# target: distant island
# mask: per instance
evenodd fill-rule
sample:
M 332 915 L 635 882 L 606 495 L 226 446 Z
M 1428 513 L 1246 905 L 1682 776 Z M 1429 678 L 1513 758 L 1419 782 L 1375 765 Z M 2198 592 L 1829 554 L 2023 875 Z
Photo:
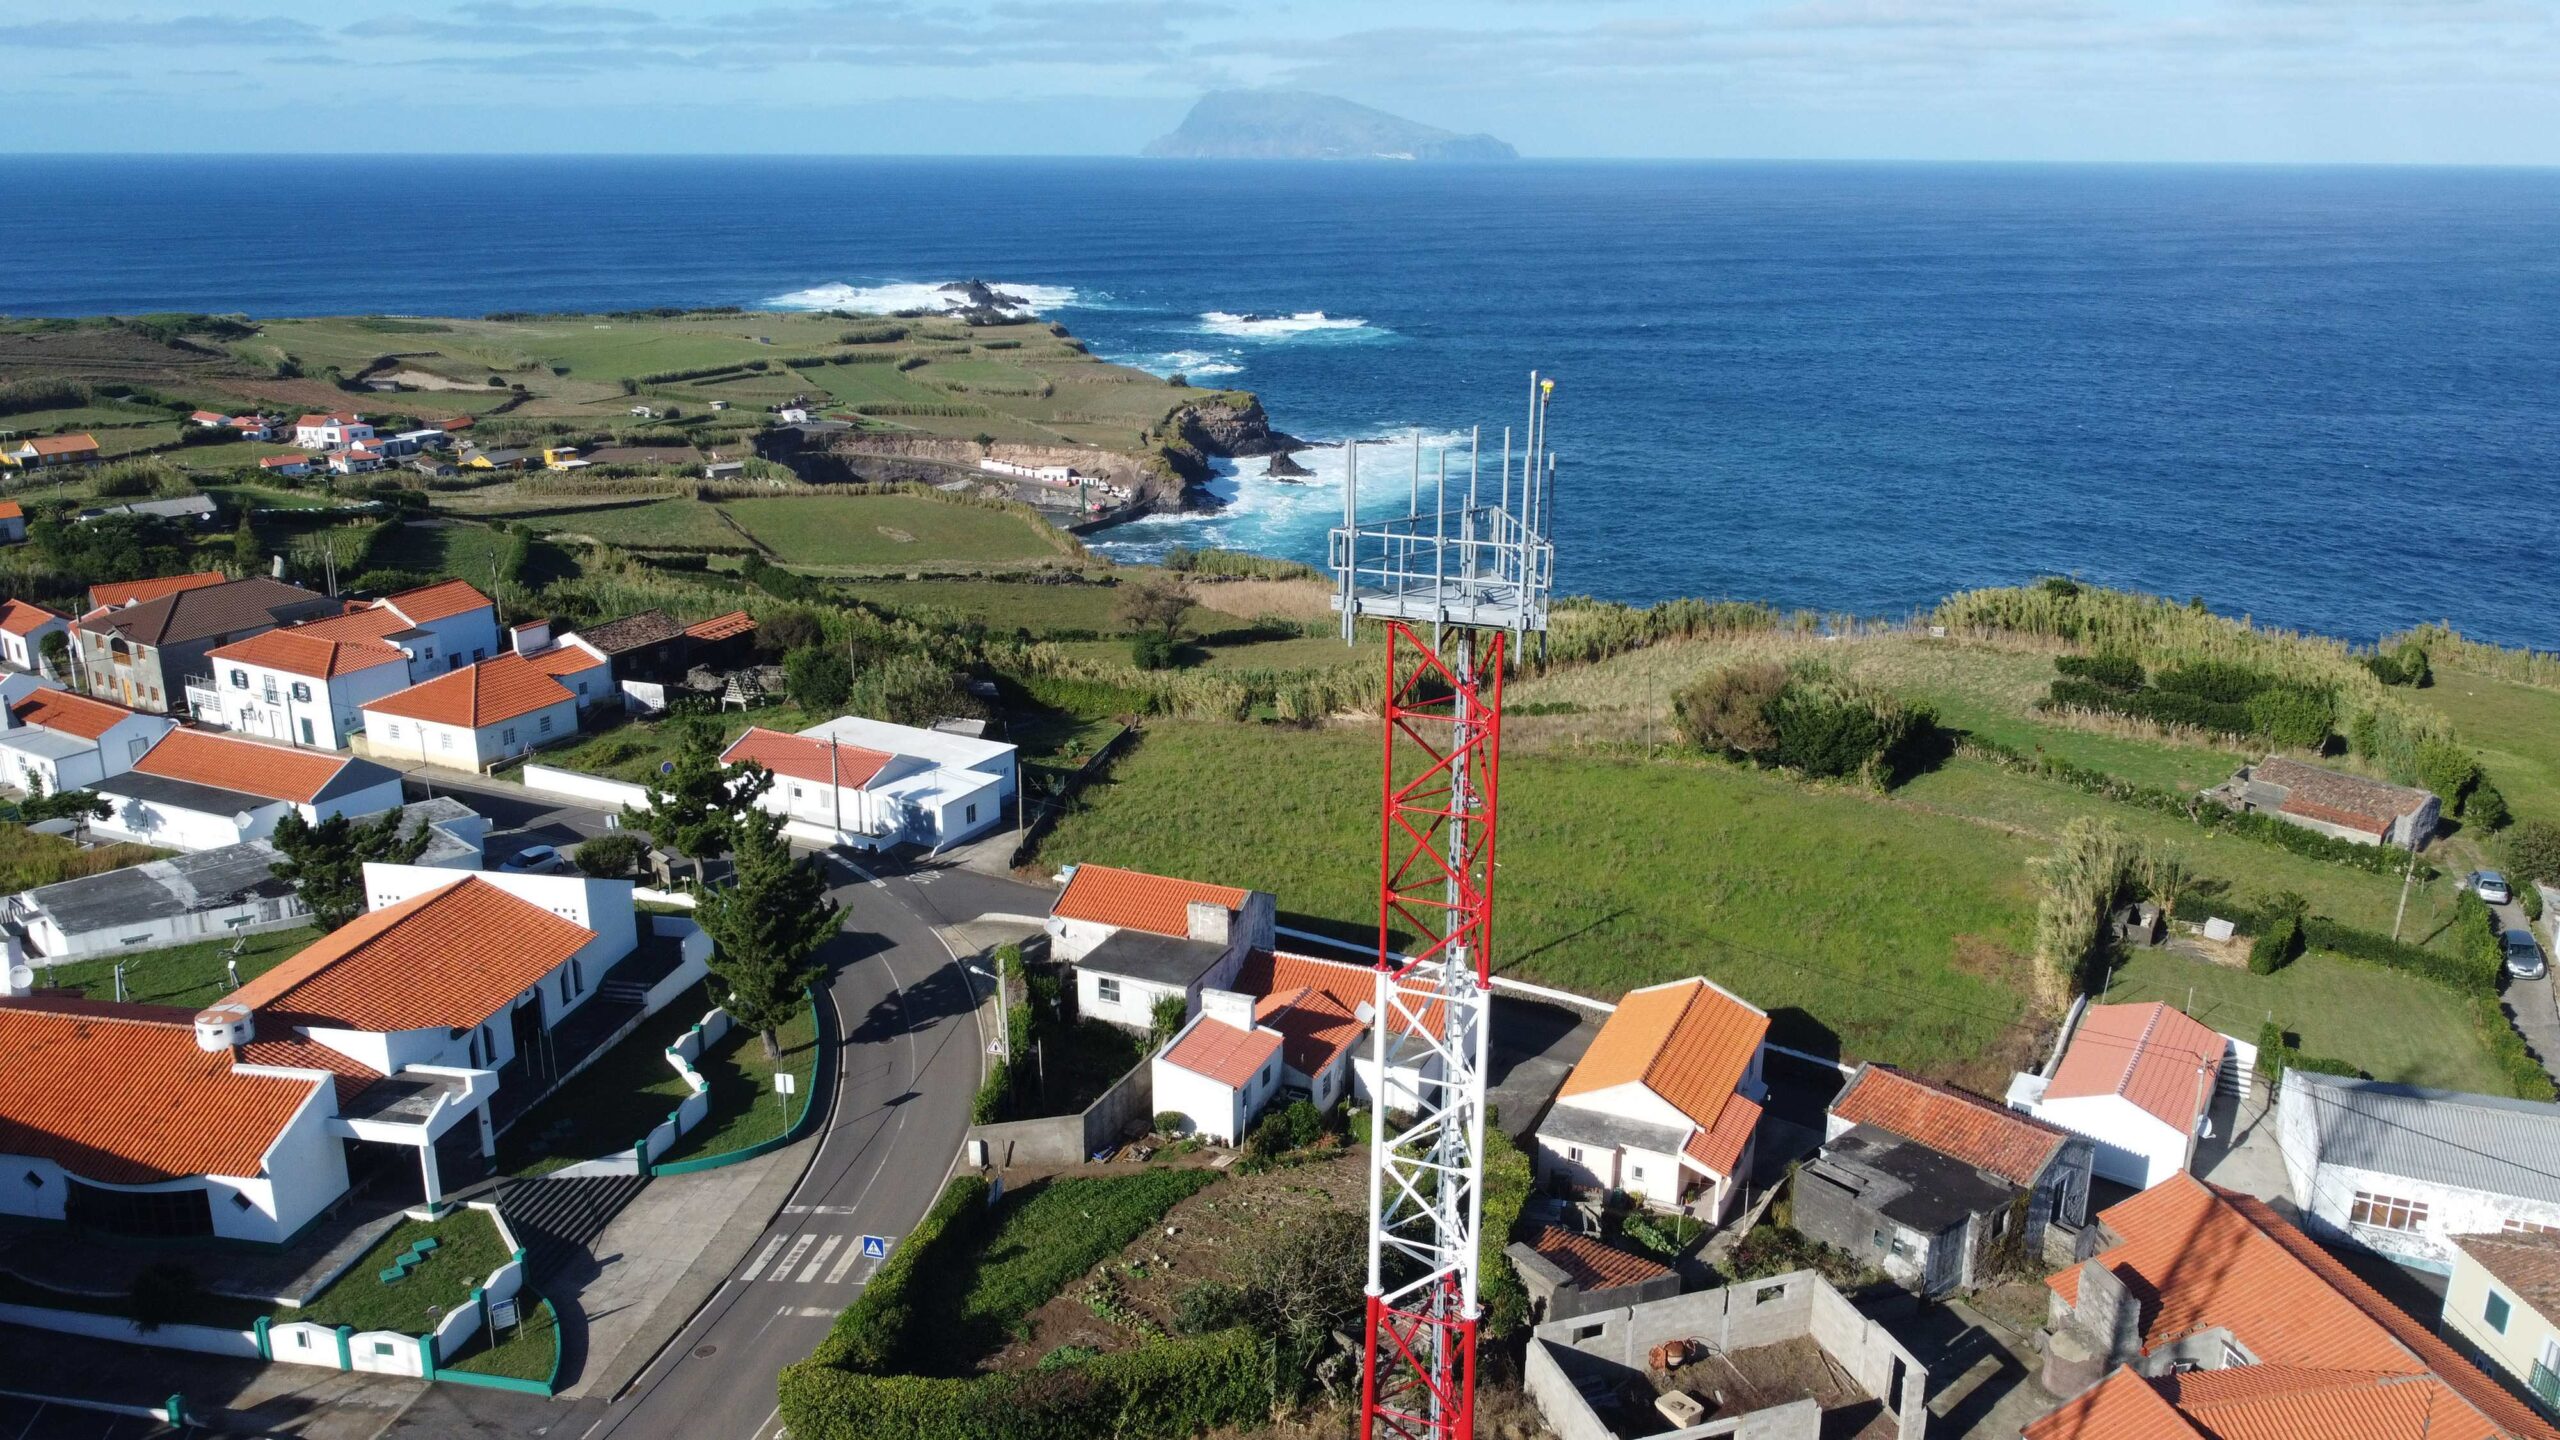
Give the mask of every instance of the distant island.
M 1485 134 L 1462 135 L 1336 97 L 1300 91 L 1264 90 L 1220 90 L 1203 95 L 1176 130 L 1149 143 L 1142 153 L 1150 158 L 1404 160 L 1439 162 L 1514 161 L 1518 154 L 1510 144 Z

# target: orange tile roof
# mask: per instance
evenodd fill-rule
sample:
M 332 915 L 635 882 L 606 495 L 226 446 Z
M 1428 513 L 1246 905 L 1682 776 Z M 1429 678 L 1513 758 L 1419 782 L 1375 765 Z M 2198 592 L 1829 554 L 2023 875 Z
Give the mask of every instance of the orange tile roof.
M 93 435 L 84 432 L 35 438 L 22 443 L 36 455 L 56 455 L 73 454 L 99 450 L 99 445 Z
M 1550 1224 L 1538 1227 L 1525 1241 L 1535 1253 L 1564 1270 L 1572 1282 L 1586 1291 L 1634 1285 L 1675 1273 L 1654 1261 Z
M 2098 1383 L 2023 1429 L 2022 1440 L 2203 1440 L 2202 1433 L 2177 1413 L 2140 1375 L 2122 1366 Z
M 1289 1069 L 1312 1078 L 1321 1074 L 1358 1042 L 1367 1029 L 1358 1022 L 1354 1011 L 1320 989 L 1301 987 L 1264 996 L 1255 1006 L 1256 1023 L 1280 1032 Z
M 381 604 L 407 617 L 412 624 L 424 624 L 482 608 L 494 608 L 494 602 L 465 579 L 450 579 L 438 583 L 397 593 L 385 598 Z
M 241 1064 L 328 1071 L 334 1077 L 335 1092 L 341 1104 L 353 1099 L 382 1077 L 381 1073 L 345 1054 L 290 1031 L 280 1035 L 261 1035 L 238 1051 Z
M 220 572 L 200 572 L 186 575 L 93 585 L 88 592 L 91 607 L 118 607 L 146 603 L 170 594 L 227 583 L 227 577 Z
M 1176 1066 L 1238 1090 L 1244 1088 L 1283 1045 L 1282 1036 L 1262 1029 L 1248 1031 L 1204 1015 L 1171 1048 L 1164 1057 Z
M 339 614 L 306 621 L 293 628 L 307 635 L 317 635 L 336 640 L 359 640 L 386 641 L 389 636 L 417 628 L 398 612 L 376 605 L 357 605 Z
M 740 610 L 695 623 L 685 628 L 685 633 L 697 641 L 716 642 L 755 632 L 756 624 L 746 611 Z
M 131 710 L 61 690 L 44 687 L 29 694 L 10 708 L 19 723 L 97 741 L 116 725 L 136 714 Z
M 0 500 L 0 519 L 24 519 L 24 510 L 19 502 L 12 500 Z
M 560 644 L 524 657 L 534 667 L 556 678 L 581 674 L 608 665 L 605 659 L 575 644 Z
M 1559 1091 L 1566 1098 L 1629 1083 L 1641 1083 L 1703 1128 L 1713 1129 L 1765 1038 L 1769 1023 L 1766 1014 L 1702 979 L 1694 978 L 1628 992 Z
M 2119 1094 L 2175 1130 L 2193 1135 L 2197 1119 L 2209 1106 L 2227 1044 L 2220 1035 L 2172 1007 L 2159 1003 L 2090 1006 L 2044 1094 L 2047 1100 Z
M 196 1044 L 192 1010 L 41 997 L 0 998 L 0 1049 L 11 1061 L 0 1069 L 0 1153 L 46 1158 L 85 1179 L 112 1185 L 146 1184 L 206 1174 L 251 1178 L 263 1173 L 265 1154 L 316 1089 L 313 1081 L 238 1074 L 229 1052 L 207 1053 Z
M 511 652 L 499 655 L 363 705 L 365 711 L 448 725 L 479 729 L 528 715 L 551 706 L 575 701 L 574 695 L 555 678 Z
M 862 789 L 897 757 L 885 752 L 752 726 L 728 746 L 721 755 L 722 764 L 756 763 L 774 774 L 822 785 L 833 784 L 843 789 Z
M 389 664 L 406 664 L 407 656 L 398 649 L 376 641 L 335 639 L 299 627 L 269 631 L 210 651 L 209 659 L 258 665 L 296 675 L 327 678 Z
M 2162 1399 L 2217 1440 L 2398 1440 L 2402 1437 L 2423 1437 L 2427 1440 L 2496 1440 L 2505 1432 L 2437 1378 L 2255 1365 L 2158 1377 L 2150 1383 Z
M 70 618 L 48 608 L 11 597 L 0 608 L 0 631 L 20 635 L 27 635 L 49 623 L 68 623 Z
M 1230 988 L 1259 997 L 1296 989 L 1312 989 L 1331 997 L 1345 1012 L 1357 1016 L 1363 1006 L 1376 1006 L 1376 973 L 1375 967 L 1281 952 L 1255 951 L 1245 958 Z M 1420 1014 L 1421 1027 L 1433 1036 L 1442 1034 L 1445 1026 L 1445 1007 L 1435 999 Z M 1413 1021 L 1397 1019 L 1394 1034 L 1413 1033 Z
M 313 802 L 352 760 L 180 728 L 166 733 L 132 768 L 137 772 L 304 805 Z
M 225 997 L 291 1024 L 382 1033 L 431 1028 L 463 1029 L 482 1023 L 592 940 L 595 933 L 475 876 L 359 917 Z
M 1872 1126 L 1952 1157 L 2021 1186 L 2032 1187 L 2068 1137 L 2062 1130 L 1963 1091 L 1921 1080 L 1887 1065 L 1872 1062 L 1862 1067 L 1831 1105 L 1830 1114 L 1845 1122 Z
M 1053 906 L 1051 914 L 1060 918 L 1177 937 L 1189 936 L 1188 904 L 1195 901 L 1215 904 L 1231 911 L 1242 909 L 1252 892 L 1234 887 L 1160 876 L 1091 864 L 1081 864 Z
M 1683 1155 L 1720 1178 L 1737 1175 L 1742 1155 L 1756 1129 L 1763 1110 L 1762 1106 L 1738 1094 L 1728 1096 L 1713 1126 L 1698 1130 L 1683 1148 Z

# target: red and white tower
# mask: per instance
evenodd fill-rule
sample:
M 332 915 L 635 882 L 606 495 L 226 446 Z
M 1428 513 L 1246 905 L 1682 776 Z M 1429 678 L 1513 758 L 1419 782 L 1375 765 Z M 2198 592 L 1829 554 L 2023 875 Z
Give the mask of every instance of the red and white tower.
M 1468 439 L 1464 502 L 1451 504 L 1448 451 L 1441 452 L 1430 508 L 1423 507 L 1422 441 L 1416 436 L 1410 509 L 1389 520 L 1360 518 L 1357 446 L 1349 452 L 1344 524 L 1331 535 L 1344 637 L 1351 639 L 1363 618 L 1385 622 L 1387 660 L 1374 1048 L 1370 1229 L 1361 1440 L 1472 1440 L 1480 1291 L 1493 887 L 1497 843 L 1502 681 L 1512 644 L 1546 627 L 1553 554 L 1544 532 L 1554 484 L 1544 431 L 1552 383 L 1532 374 L 1528 432 L 1515 488 L 1511 436 L 1505 432 L 1498 501 L 1482 501 L 1476 436 Z

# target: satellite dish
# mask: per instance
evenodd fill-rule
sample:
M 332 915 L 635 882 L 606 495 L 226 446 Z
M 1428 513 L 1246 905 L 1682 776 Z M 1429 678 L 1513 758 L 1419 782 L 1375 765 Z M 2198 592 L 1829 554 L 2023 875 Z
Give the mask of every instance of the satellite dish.
M 8 977 L 11 993 L 25 992 L 33 988 L 36 976 L 33 968 L 25 964 L 16 964 L 10 968 Z

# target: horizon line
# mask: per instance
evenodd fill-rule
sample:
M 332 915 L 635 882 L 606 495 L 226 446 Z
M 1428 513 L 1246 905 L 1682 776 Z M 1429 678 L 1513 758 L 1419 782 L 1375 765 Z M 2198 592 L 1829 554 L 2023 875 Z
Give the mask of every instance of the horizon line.
M 1639 166 L 1722 165 L 1768 167 L 1776 166 L 2314 170 L 2560 171 L 2560 162 L 2381 160 L 1823 156 L 1707 156 L 1529 155 L 1495 161 L 1413 161 L 1373 158 L 1154 157 L 1120 152 L 956 152 L 596 150 L 58 150 L 0 151 L 0 162 L 63 160 L 699 160 L 804 161 L 867 160 L 913 162 L 1122 162 L 1134 165 L 1255 168 L 1293 166 L 1392 171 L 1488 171 L 1524 165 L 1591 164 Z

